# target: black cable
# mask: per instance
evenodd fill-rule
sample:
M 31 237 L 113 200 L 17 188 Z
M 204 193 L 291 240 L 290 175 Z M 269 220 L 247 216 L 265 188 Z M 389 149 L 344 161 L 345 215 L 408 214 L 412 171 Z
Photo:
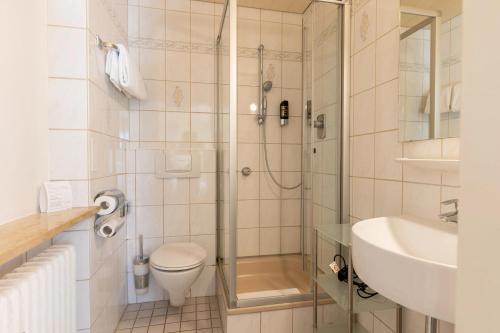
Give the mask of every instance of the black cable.
M 376 292 L 366 291 L 370 287 L 359 278 L 353 269 L 353 283 L 357 288 L 357 292 L 358 296 L 364 299 L 368 299 L 379 294 Z M 339 258 L 341 259 L 341 264 L 342 266 L 339 272 L 337 273 L 339 280 L 347 283 L 348 270 L 348 266 L 343 256 L 337 253 L 332 260 L 335 261 Z

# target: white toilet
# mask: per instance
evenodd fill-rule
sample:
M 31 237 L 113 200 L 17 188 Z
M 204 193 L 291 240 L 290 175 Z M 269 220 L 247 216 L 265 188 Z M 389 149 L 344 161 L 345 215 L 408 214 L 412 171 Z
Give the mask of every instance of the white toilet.
M 166 244 L 154 251 L 150 258 L 150 266 L 154 278 L 164 289 L 168 291 L 170 298 L 170 304 L 173 306 L 182 306 L 185 302 L 185 298 L 188 290 L 199 276 L 204 268 L 207 252 L 197 244 L 184 242 Z

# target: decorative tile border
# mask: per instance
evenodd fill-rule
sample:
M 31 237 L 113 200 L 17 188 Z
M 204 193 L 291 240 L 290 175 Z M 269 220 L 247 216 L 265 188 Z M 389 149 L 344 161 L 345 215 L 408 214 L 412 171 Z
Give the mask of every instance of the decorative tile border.
M 418 72 L 423 73 L 430 72 L 430 65 L 420 64 L 405 63 L 401 62 L 400 65 L 400 70 L 405 71 Z M 447 58 L 443 60 L 442 59 L 441 65 L 446 66 L 444 65 L 449 65 L 449 66 L 457 64 L 461 62 L 461 60 L 459 57 L 451 56 Z
M 110 17 L 113 24 L 117 29 L 122 37 L 126 40 L 127 32 L 127 27 L 124 27 L 123 24 L 116 13 L 115 9 L 114 8 L 115 6 L 119 6 L 119 4 L 114 4 L 112 0 L 100 0 L 100 1 L 102 5 L 105 9 Z M 127 6 L 125 3 L 124 7 L 127 8 Z
M 149 39 L 129 38 L 129 47 L 135 48 L 164 49 L 168 51 L 187 52 L 203 54 L 215 54 L 217 49 L 215 45 L 198 43 L 193 43 L 177 41 L 165 41 Z M 264 58 L 270 60 L 293 61 L 302 62 L 302 53 L 298 52 L 292 52 L 269 50 L 264 50 Z M 238 57 L 258 58 L 258 52 L 257 48 L 248 48 L 240 47 L 238 50 Z M 229 55 L 229 50 L 228 46 L 221 46 L 221 51 L 223 55 Z
M 422 73 L 426 73 L 430 72 L 430 65 L 421 64 L 405 63 L 400 63 L 400 71 L 417 72 Z

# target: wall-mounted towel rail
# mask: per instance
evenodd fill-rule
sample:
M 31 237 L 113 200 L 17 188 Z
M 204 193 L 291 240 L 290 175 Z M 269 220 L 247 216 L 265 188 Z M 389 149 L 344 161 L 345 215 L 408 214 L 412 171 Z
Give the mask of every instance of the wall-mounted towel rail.
M 118 48 L 115 43 L 107 42 L 102 40 L 99 35 L 96 35 L 96 45 L 101 49 L 118 49 Z

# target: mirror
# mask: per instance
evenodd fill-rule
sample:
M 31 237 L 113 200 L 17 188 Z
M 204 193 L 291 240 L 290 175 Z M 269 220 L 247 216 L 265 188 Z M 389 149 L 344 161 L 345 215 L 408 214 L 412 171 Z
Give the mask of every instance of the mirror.
M 400 112 L 399 119 L 400 141 L 411 141 L 441 138 L 458 137 L 460 128 L 459 124 L 461 109 L 461 76 L 462 0 L 401 0 L 400 20 L 399 97 Z

